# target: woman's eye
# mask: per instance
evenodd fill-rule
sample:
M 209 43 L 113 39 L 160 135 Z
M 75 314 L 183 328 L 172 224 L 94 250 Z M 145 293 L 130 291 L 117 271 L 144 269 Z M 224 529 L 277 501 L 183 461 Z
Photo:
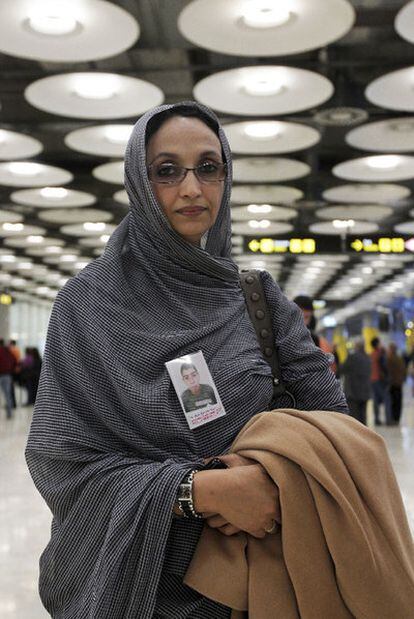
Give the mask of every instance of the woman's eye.
M 163 178 L 176 175 L 177 171 L 177 166 L 176 166 L 172 164 L 166 164 L 159 166 L 156 171 L 158 176 Z
M 206 174 L 213 174 L 217 172 L 218 168 L 218 164 L 213 162 L 206 162 L 202 164 L 199 167 L 202 172 Z

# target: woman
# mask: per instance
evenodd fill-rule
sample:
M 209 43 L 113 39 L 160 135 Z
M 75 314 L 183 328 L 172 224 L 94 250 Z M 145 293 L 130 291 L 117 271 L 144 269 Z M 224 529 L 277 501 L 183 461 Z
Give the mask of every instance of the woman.
M 371 362 L 370 358 L 365 352 L 365 345 L 363 340 L 357 340 L 354 345 L 354 352 L 348 355 L 347 359 L 340 368 L 340 373 L 344 378 L 344 390 L 351 416 L 366 425 L 367 423 L 366 415 L 367 403 L 371 396 Z
M 41 558 L 40 591 L 43 602 L 53 617 L 114 619 L 187 618 L 229 618 L 231 610 L 198 594 L 181 583 L 205 522 L 200 518 L 178 517 L 177 495 L 182 481 L 208 458 L 226 453 L 238 432 L 254 413 L 291 404 L 285 395 L 272 402 L 273 384 L 270 368 L 264 360 L 247 313 L 236 264 L 230 258 L 231 238 L 230 220 L 231 156 L 227 140 L 214 114 L 201 105 L 191 102 L 159 107 L 145 114 L 137 123 L 128 144 L 125 161 L 125 182 L 132 208 L 112 236 L 103 255 L 70 281 L 58 295 L 51 317 L 41 380 L 27 450 L 27 460 L 33 479 L 53 512 L 52 538 Z M 273 529 L 277 516 L 277 489 L 260 466 L 226 455 L 230 469 L 195 472 L 193 486 L 193 507 L 198 515 L 204 514 L 208 523 L 229 536 L 242 530 L 260 538 Z M 298 308 L 287 300 L 269 275 L 263 272 L 263 283 L 272 314 L 283 378 L 296 397 L 299 408 L 346 411 L 346 402 L 324 354 L 314 346 Z M 189 428 L 164 364 L 169 361 L 202 350 L 227 414 L 194 430 Z
M 35 403 L 41 370 L 42 361 L 38 349 L 35 347 L 31 347 L 25 349 L 25 357 L 22 359 L 20 367 L 20 382 L 23 384 L 27 391 L 27 405 L 32 405 Z

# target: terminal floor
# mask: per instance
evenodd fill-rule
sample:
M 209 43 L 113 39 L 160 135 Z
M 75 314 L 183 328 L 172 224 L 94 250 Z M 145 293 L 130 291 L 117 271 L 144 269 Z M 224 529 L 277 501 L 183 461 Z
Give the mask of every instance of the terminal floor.
M 50 520 L 50 512 L 32 484 L 24 459 L 24 449 L 32 412 L 31 407 L 20 407 L 15 412 L 13 420 L 6 420 L 4 410 L 0 409 L 0 618 L 5 619 L 45 619 L 49 616 L 42 606 L 37 594 L 38 559 L 49 538 Z M 378 432 L 385 438 L 400 486 L 412 530 L 414 534 L 414 400 L 407 385 L 401 427 L 378 427 Z M 369 422 L 372 423 L 372 411 L 369 409 Z

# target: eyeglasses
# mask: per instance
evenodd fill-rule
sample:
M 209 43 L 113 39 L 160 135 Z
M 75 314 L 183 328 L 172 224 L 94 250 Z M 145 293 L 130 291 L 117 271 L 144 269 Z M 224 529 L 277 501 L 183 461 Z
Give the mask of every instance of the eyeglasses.
M 222 163 L 209 162 L 205 162 L 193 168 L 188 168 L 169 163 L 163 163 L 148 166 L 148 173 L 150 181 L 157 184 L 176 185 L 180 184 L 186 177 L 188 172 L 192 171 L 200 183 L 206 184 L 222 182 L 225 179 L 227 171 L 227 165 Z

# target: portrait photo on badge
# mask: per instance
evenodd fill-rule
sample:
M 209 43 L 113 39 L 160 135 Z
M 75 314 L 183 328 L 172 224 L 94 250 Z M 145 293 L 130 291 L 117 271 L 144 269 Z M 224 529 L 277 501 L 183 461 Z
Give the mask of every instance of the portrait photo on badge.
M 202 351 L 198 351 L 172 360 L 165 364 L 188 424 L 191 429 L 201 426 L 225 415 L 225 411 Z

